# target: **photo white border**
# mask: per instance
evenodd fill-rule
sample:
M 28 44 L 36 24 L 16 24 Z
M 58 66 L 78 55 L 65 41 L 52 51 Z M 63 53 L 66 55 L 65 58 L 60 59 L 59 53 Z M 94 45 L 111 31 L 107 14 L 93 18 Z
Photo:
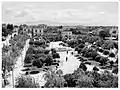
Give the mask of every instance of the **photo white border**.
M 1 29 L 2 21 L 2 2 L 118 2 L 119 4 L 119 9 L 120 7 L 120 0 L 0 0 L 0 27 Z M 70 89 L 84 89 L 82 90 L 91 89 L 89 90 L 96 89 L 105 89 L 106 90 L 107 88 L 61 88 L 59 89 L 65 89 L 63 90 Z M 2 62 L 1 64 L 2 59 L 1 61 L 2 52 L 0 48 L 1 53 L 0 54 L 1 55 L 0 58 L 0 75 L 1 73 L 1 66 Z M 110 90 L 115 89 L 120 89 L 118 88 L 108 88 L 109 89 L 109 90 L 112 89 Z M 118 60 L 119 58 L 120 53 L 118 50 Z M 38 89 L 48 89 L 46 88 L 35 88 Z M 120 24 L 118 20 L 118 27 L 120 27 Z M 0 31 L 0 40 L 1 38 L 1 32 L 2 28 Z M 1 48 L 2 41 L 0 41 L 0 46 Z M 1 76 L 0 78 L 0 85 L 1 83 Z M 120 78 L 119 80 L 119 87 L 120 85 Z M 54 88 L 47 88 L 52 90 Z M 119 41 L 120 39 L 120 34 L 119 36 Z M 120 12 L 119 10 L 119 14 L 120 16 Z M 120 66 L 120 62 L 119 60 L 119 64 Z M 120 74 L 119 72 L 118 76 L 120 76 L 119 74 Z M 7 89 L 7 88 L 5 88 L 3 89 Z M 21 89 L 26 89 L 24 88 L 23 88 Z M 30 88 L 31 90 L 33 89 L 31 88 Z M 119 71 L 120 73 L 120 68 Z M 11 88 L 8 88 L 8 90 L 9 89 Z M 55 89 L 57 89 L 56 87 Z

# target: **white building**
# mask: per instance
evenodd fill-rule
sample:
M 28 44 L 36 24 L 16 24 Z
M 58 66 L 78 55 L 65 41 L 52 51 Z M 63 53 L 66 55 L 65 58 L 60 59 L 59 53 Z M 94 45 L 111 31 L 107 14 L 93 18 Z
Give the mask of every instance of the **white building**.
M 44 30 L 47 29 L 47 25 L 43 24 L 41 24 L 37 26 L 28 26 L 26 25 L 22 26 L 23 32 L 24 33 L 32 34 L 30 36 L 32 35 L 35 36 L 39 35 L 37 36 L 42 35 L 44 34 Z
M 72 31 L 63 31 L 62 34 L 63 37 L 68 36 L 72 36 Z

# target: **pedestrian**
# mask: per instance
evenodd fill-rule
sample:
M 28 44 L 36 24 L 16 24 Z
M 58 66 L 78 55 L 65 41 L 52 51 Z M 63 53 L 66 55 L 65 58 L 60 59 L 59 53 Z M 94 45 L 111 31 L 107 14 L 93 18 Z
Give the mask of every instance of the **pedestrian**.
M 66 59 L 66 63 L 68 59 L 68 58 L 67 56 Z
M 68 55 L 68 51 L 67 49 L 67 53 Z
M 73 55 L 73 52 L 70 53 Z

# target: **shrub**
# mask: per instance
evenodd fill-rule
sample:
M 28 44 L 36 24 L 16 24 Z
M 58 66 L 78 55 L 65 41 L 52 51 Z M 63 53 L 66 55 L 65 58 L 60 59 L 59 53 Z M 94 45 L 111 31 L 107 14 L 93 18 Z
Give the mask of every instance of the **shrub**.
M 16 83 L 15 87 L 18 88 L 39 88 L 40 87 L 38 83 L 34 81 L 36 80 L 35 79 L 29 76 L 22 75 L 18 77 L 17 76 Z
M 98 62 L 100 62 L 102 66 L 104 66 L 108 60 L 108 58 L 106 57 L 101 57 L 100 61 Z
M 110 57 L 115 57 L 115 54 L 114 53 L 110 53 L 109 56 Z
M 109 51 L 105 50 L 103 53 L 103 54 L 108 55 L 109 53 Z
M 35 43 L 32 41 L 30 41 L 29 44 L 32 45 Z
M 85 64 L 83 63 L 81 63 L 79 67 L 80 68 L 84 70 L 85 72 L 87 69 L 87 68 Z
M 104 49 L 110 50 L 112 47 L 112 50 L 115 46 L 114 47 L 114 42 L 110 40 L 106 40 L 102 46 L 103 50 Z
M 104 44 L 104 40 L 100 39 L 96 41 L 96 44 L 99 48 L 100 47 Z
M 103 49 L 99 49 L 99 52 L 103 53 L 101 52 L 105 51 Z
M 92 52 L 91 54 L 91 52 L 87 52 L 83 55 L 88 58 L 91 57 Z
M 41 68 L 43 64 L 40 60 L 36 59 L 38 60 L 34 60 L 32 64 L 32 65 L 37 67 L 40 68 Z
M 52 50 L 51 48 L 52 54 L 57 52 L 56 51 L 56 50 L 52 48 Z
M 99 36 L 104 39 L 106 37 L 110 36 L 109 31 L 107 30 L 102 30 L 99 32 Z
M 114 62 L 113 61 L 109 61 L 111 67 L 112 65 L 113 67 Z
M 49 54 L 50 50 L 44 50 L 44 54 Z
M 98 55 L 96 51 L 92 51 L 91 56 L 94 60 L 97 55 Z
M 44 45 L 46 43 L 43 41 L 34 41 L 34 45 L 39 46 Z
M 38 71 L 31 71 L 30 74 L 38 74 L 40 72 Z
M 112 71 L 112 73 L 118 74 L 118 67 L 115 67 Z
M 117 50 L 118 48 L 118 43 L 115 43 L 114 41 L 114 45 Z
M 34 61 L 34 59 L 31 54 L 27 54 L 25 58 L 24 63 L 26 63 L 27 64 L 32 62 L 33 59 Z
M 79 48 L 77 47 L 76 46 L 75 51 L 78 51 Z
M 82 50 L 82 48 L 78 48 L 78 54 L 80 54 Z
M 77 47 L 82 48 L 84 48 L 85 45 L 83 44 L 81 44 Z
M 52 59 L 59 58 L 60 58 L 60 55 L 57 53 L 53 53 L 52 57 L 54 58 Z
M 34 50 L 34 54 L 40 54 L 44 52 L 44 49 L 43 48 L 39 49 L 41 48 L 37 48 L 35 49 Z
M 84 56 L 84 55 L 88 50 L 87 46 L 86 48 L 85 46 L 81 51 L 82 55 Z
M 46 60 L 45 58 L 45 62 L 47 66 L 52 64 L 53 63 L 53 59 L 51 55 L 47 55 Z
M 32 46 L 30 46 L 27 51 L 26 53 L 29 54 L 34 54 L 34 50 Z
M 94 71 L 99 71 L 99 70 L 95 65 L 93 68 Z
M 100 62 L 100 60 L 101 56 L 99 55 L 98 54 L 95 58 L 95 61 Z

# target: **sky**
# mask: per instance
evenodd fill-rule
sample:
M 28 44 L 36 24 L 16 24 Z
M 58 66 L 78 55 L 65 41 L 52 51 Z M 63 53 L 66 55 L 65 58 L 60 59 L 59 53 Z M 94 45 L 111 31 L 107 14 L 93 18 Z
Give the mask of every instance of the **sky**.
M 4 2 L 2 5 L 2 22 L 9 23 L 17 24 L 21 24 L 25 23 L 27 24 L 44 23 L 49 22 L 49 24 L 56 24 L 54 23 L 60 24 L 58 23 L 63 24 L 80 25 L 118 25 L 118 3 L 116 2 L 77 2 L 75 3 L 71 2 L 67 3 L 63 2 L 59 3 L 58 2 L 54 3 L 53 2 L 47 3 L 39 2 L 33 3 L 35 2 Z

